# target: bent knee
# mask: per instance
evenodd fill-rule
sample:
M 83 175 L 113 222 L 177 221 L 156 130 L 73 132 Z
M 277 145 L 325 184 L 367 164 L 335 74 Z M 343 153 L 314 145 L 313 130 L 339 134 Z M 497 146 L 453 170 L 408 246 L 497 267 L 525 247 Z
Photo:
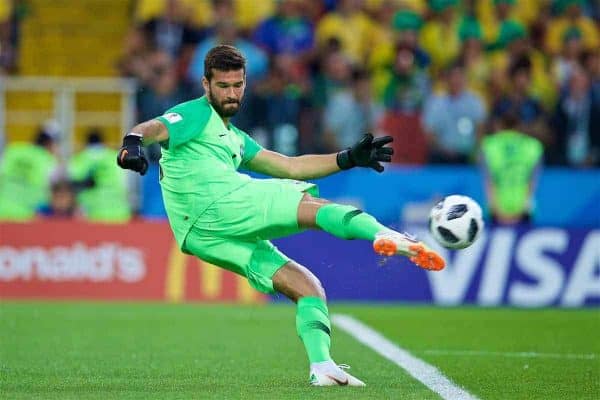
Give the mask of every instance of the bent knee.
M 273 283 L 276 290 L 296 302 L 300 297 L 318 297 L 324 300 L 326 299 L 325 291 L 319 279 L 309 270 L 305 267 L 295 262 L 290 261 L 275 274 L 273 278 Z

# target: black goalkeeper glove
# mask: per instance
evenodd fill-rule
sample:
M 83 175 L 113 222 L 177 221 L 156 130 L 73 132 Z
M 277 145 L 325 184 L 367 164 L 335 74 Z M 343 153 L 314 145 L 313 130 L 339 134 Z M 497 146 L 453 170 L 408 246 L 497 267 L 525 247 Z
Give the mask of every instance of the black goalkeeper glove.
M 129 134 L 123 138 L 123 144 L 118 153 L 117 159 L 117 163 L 121 168 L 133 170 L 144 176 L 148 168 L 148 162 L 144 155 L 142 148 L 142 137 L 140 136 Z
M 384 172 L 384 167 L 379 162 L 390 162 L 394 150 L 390 147 L 383 147 L 387 144 L 392 142 L 393 138 L 389 136 L 374 138 L 372 134 L 367 133 L 354 145 L 350 148 L 340 151 L 337 155 L 337 165 L 343 170 L 349 169 L 357 166 L 362 167 L 367 167 L 372 168 L 378 172 Z

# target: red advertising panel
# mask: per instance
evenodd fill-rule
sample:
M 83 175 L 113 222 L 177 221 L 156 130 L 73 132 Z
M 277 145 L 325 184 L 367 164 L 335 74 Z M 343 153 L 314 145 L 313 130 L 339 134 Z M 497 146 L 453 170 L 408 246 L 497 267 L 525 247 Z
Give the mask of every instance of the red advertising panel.
M 61 221 L 40 221 L 24 224 L 0 223 L 0 298 L 91 299 L 124 300 L 209 301 L 224 301 L 257 302 L 265 301 L 266 297 L 252 289 L 244 278 L 182 253 L 177 246 L 167 223 L 163 221 L 149 222 L 134 222 L 123 225 L 108 225 Z

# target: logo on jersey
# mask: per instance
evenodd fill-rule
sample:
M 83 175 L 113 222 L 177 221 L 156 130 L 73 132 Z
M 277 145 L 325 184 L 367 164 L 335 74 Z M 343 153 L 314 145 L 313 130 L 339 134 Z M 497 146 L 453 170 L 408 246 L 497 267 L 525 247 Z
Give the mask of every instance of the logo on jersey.
M 182 120 L 183 119 L 181 115 L 177 113 L 168 113 L 163 116 L 166 120 L 172 124 L 176 123 Z

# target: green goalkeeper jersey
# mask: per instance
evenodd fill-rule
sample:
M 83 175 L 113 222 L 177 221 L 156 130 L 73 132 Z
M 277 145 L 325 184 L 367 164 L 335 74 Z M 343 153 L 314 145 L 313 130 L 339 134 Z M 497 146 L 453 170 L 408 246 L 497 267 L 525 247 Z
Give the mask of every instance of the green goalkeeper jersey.
M 244 132 L 229 123 L 227 127 L 221 118 L 204 96 L 198 99 L 179 104 L 171 108 L 163 115 L 156 118 L 166 126 L 169 134 L 169 140 L 161 143 L 162 151 L 160 181 L 163 199 L 171 227 L 181 249 L 186 236 L 196 220 L 210 205 L 220 198 L 247 184 L 252 178 L 236 171 L 253 158 L 263 148 Z

